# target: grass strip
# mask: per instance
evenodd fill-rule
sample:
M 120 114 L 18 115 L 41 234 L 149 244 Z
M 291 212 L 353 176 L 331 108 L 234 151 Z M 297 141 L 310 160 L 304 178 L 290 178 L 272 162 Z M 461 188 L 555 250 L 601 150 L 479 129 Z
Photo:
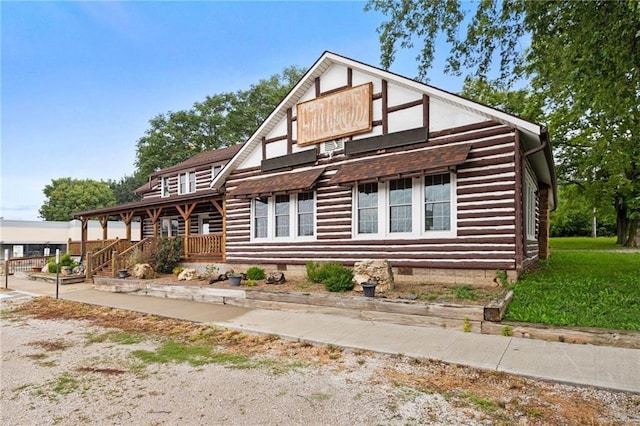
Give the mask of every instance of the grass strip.
M 627 330 L 640 330 L 640 253 L 595 251 L 591 250 L 554 251 L 549 259 L 540 262 L 535 269 L 523 275 L 513 287 L 514 297 L 508 308 L 505 320 L 568 326 L 577 326 Z

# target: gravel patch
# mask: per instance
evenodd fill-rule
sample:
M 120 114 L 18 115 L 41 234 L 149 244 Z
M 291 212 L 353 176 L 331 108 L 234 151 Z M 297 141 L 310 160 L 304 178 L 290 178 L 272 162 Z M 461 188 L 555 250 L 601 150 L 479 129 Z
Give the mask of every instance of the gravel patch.
M 241 425 L 396 425 L 429 424 L 449 425 L 530 424 L 640 424 L 640 396 L 593 389 L 546 383 L 509 375 L 403 357 L 337 350 L 329 362 L 316 362 L 306 358 L 276 356 L 265 346 L 263 353 L 253 353 L 248 364 L 233 365 L 229 364 L 148 363 L 135 356 L 136 351 L 158 351 L 165 341 L 162 336 L 148 335 L 129 341 L 108 337 L 118 335 L 122 330 L 97 326 L 86 320 L 42 319 L 11 312 L 11 305 L 5 303 L 0 318 L 1 356 L 0 423 L 8 425 L 197 425 L 210 424 Z M 274 341 L 265 345 L 294 346 L 294 342 Z M 307 346 L 298 343 L 293 353 L 302 353 Z M 98 315 L 110 315 L 103 308 Z

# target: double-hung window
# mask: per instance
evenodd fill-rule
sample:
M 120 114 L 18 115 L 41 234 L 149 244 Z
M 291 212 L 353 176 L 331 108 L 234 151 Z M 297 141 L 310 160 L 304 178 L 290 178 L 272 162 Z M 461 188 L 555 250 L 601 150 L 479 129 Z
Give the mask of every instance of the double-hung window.
M 382 182 L 359 184 L 354 190 L 354 238 L 404 238 L 427 237 L 446 237 L 455 235 L 455 206 L 454 175 L 449 173 L 412 178 L 403 178 Z
M 389 232 L 393 233 L 398 232 L 412 232 L 412 179 L 406 178 L 396 180 L 389 182 Z
M 425 176 L 425 231 L 449 231 L 451 228 L 451 180 L 449 174 L 441 174 L 443 175 Z
M 297 236 L 302 237 L 306 237 L 313 236 L 315 227 L 314 222 L 314 196 L 313 192 L 297 193 Z
M 279 195 L 275 197 L 275 237 L 288 237 L 290 234 L 290 195 Z
M 378 183 L 367 183 L 358 186 L 357 201 L 357 212 L 358 234 L 374 234 L 378 233 Z
M 186 194 L 195 192 L 195 172 L 188 172 L 179 174 L 178 185 L 178 194 Z
M 294 194 L 278 195 L 266 198 L 254 198 L 252 202 L 252 238 L 272 240 L 287 239 L 291 240 L 312 238 L 315 234 L 315 199 L 313 191 Z
M 268 238 L 268 228 L 269 204 L 268 199 L 264 198 L 255 198 L 253 201 L 254 221 L 253 234 L 254 238 Z

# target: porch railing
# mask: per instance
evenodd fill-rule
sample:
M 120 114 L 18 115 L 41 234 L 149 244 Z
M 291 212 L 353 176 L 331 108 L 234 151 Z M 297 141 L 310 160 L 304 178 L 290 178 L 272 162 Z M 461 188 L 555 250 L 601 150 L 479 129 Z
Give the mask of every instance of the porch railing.
M 130 241 L 122 239 L 115 239 L 109 244 L 94 253 L 90 251 L 87 252 L 87 268 L 92 276 L 104 269 L 109 267 L 112 263 L 113 252 L 123 252 L 133 245 Z
M 90 240 L 85 242 L 85 250 L 94 252 L 102 249 L 111 244 L 117 240 L 118 239 L 96 240 Z M 81 256 L 82 254 L 81 249 L 82 245 L 81 241 L 72 241 L 70 238 L 67 243 L 67 252 L 73 256 Z
M 186 257 L 191 256 L 200 256 L 222 255 L 223 249 L 223 233 L 212 233 L 214 234 L 196 235 L 183 236 L 184 248 L 184 254 Z
M 28 257 L 11 258 L 6 261 L 0 263 L 2 266 L 1 274 L 5 274 L 7 269 L 10 275 L 16 272 L 31 272 L 35 270 L 33 269 L 41 270 L 53 256 L 34 256 Z
M 112 260 L 112 275 L 117 277 L 117 271 L 121 269 L 125 269 L 129 267 L 133 257 L 136 257 L 138 252 L 139 252 L 142 258 L 150 258 L 152 246 L 155 241 L 155 237 L 147 237 L 137 243 L 133 244 L 126 249 L 115 254 Z

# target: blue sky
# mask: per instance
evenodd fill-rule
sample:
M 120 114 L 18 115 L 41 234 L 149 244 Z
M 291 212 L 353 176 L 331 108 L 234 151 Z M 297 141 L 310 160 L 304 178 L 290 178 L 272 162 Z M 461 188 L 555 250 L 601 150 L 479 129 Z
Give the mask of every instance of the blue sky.
M 135 144 L 148 127 L 148 121 L 157 114 L 186 109 L 211 94 L 242 89 L 291 65 L 309 67 L 327 50 L 379 67 L 380 53 L 376 29 L 385 18 L 380 14 L 364 11 L 364 2 L 23 2 L 2 1 L 0 5 L 2 61 L 1 88 L 1 216 L 7 219 L 39 220 L 37 211 L 45 200 L 42 190 L 53 179 L 64 177 L 101 180 L 118 179 L 134 172 Z M 391 71 L 410 77 L 417 76 L 416 52 L 399 52 Z M 461 90 L 462 80 L 442 75 L 442 65 L 435 65 L 429 84 L 454 92 Z

